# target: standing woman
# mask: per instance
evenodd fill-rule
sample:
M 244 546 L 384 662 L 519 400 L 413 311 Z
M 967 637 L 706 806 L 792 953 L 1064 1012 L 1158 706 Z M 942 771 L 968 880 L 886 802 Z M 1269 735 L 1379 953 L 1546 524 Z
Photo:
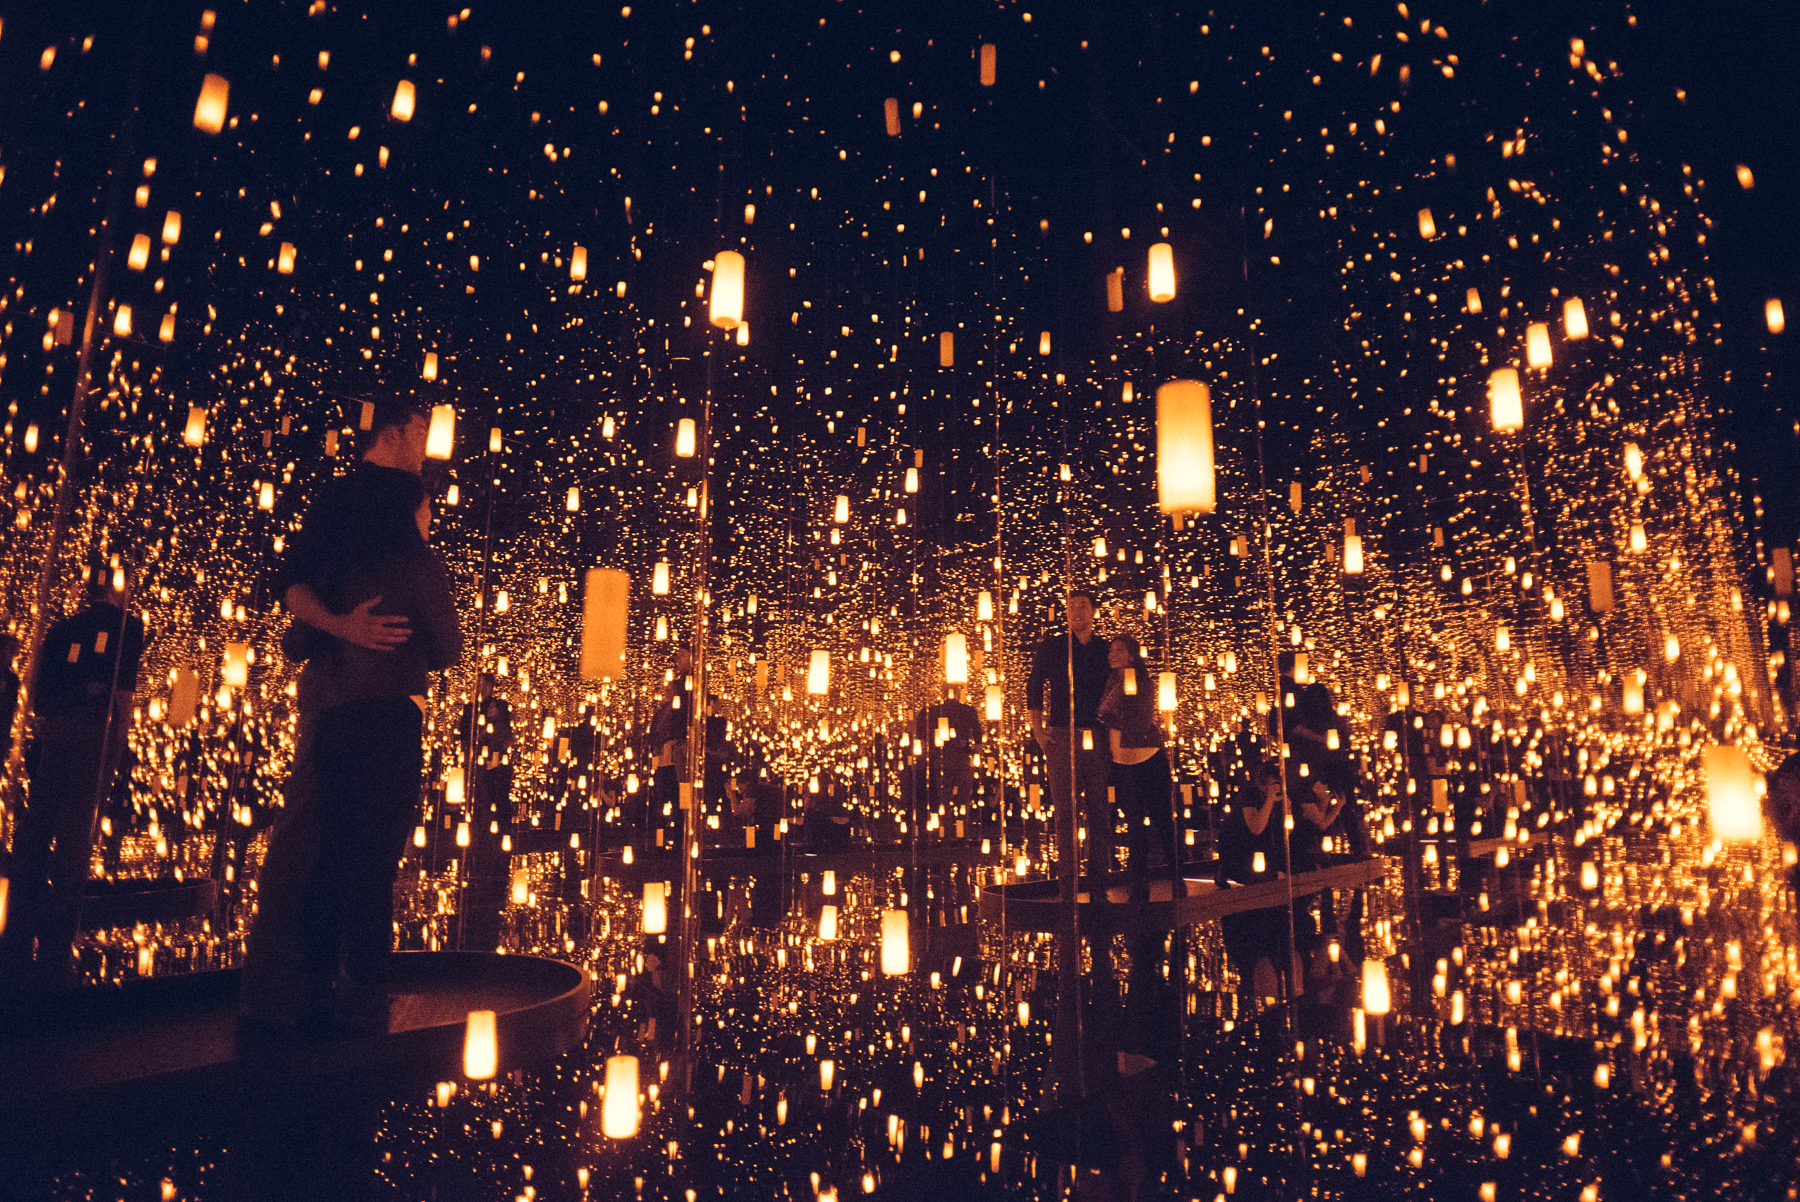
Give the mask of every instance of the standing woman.
M 1170 857 L 1176 854 L 1171 796 L 1173 775 L 1154 707 L 1154 686 L 1136 639 L 1123 633 L 1112 640 L 1109 651 L 1110 674 L 1097 715 L 1108 728 L 1116 805 L 1125 812 L 1128 826 L 1129 865 L 1134 903 L 1147 900 L 1149 870 L 1154 866 L 1171 866 Z

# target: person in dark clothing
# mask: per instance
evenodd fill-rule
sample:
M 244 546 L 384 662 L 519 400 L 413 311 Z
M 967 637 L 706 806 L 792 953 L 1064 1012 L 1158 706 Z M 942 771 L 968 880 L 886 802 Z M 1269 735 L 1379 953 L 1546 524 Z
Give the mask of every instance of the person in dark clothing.
M 1279 770 L 1272 762 L 1253 761 L 1248 783 L 1240 790 L 1223 822 L 1219 836 L 1218 871 L 1220 883 L 1252 884 L 1279 879 L 1288 866 Z M 1227 953 L 1239 970 L 1242 993 L 1256 997 L 1280 996 L 1278 964 L 1288 957 L 1284 950 L 1289 947 L 1289 916 L 1280 905 L 1225 915 L 1220 924 Z
M 1113 868 L 1114 818 L 1107 796 L 1110 758 L 1097 710 L 1110 673 L 1108 642 L 1094 632 L 1095 598 L 1085 591 L 1073 591 L 1066 600 L 1067 630 L 1048 634 L 1036 647 L 1027 683 L 1028 728 L 1046 757 L 1046 774 L 1057 810 L 1073 799 L 1076 824 L 1085 824 L 1088 846 L 1087 866 L 1097 900 L 1104 897 L 1103 881 Z
M 974 799 L 973 749 L 981 737 L 981 718 L 975 709 L 958 698 L 956 686 L 950 686 L 946 699 L 919 711 L 915 718 L 914 736 L 925 748 L 924 754 L 914 765 L 914 805 L 910 821 L 916 831 L 923 832 L 932 813 L 940 814 L 940 838 L 945 829 L 954 830 L 955 818 L 967 812 Z
M 1113 637 L 1109 650 L 1110 676 L 1096 714 L 1108 729 L 1109 751 L 1116 806 L 1126 814 L 1129 866 L 1136 901 L 1144 899 L 1150 867 L 1169 864 L 1177 853 L 1171 799 L 1173 779 L 1161 729 L 1156 717 L 1153 680 L 1136 639 L 1126 634 Z
M 513 819 L 511 799 L 514 772 L 509 758 L 513 737 L 511 705 L 494 695 L 495 679 L 491 671 L 478 674 L 475 700 L 463 707 L 456 727 L 460 755 L 465 771 L 465 793 L 469 808 L 470 840 L 467 881 L 464 890 L 460 948 L 466 951 L 493 951 L 498 946 L 501 914 L 507 902 L 510 857 L 501 846 Z
M 7 979 L 54 985 L 73 983 L 72 947 L 78 931 L 82 891 L 88 878 L 93 838 L 102 799 L 109 795 L 125 746 L 145 637 L 143 621 L 126 613 L 130 590 L 124 571 L 102 569 L 92 578 L 93 603 L 49 627 L 40 657 L 27 764 L 31 786 L 15 827 L 11 867 L 11 918 L 0 938 L 0 969 Z
M 689 772 L 687 739 L 691 707 L 692 654 L 685 646 L 674 651 L 670 677 L 650 723 L 649 738 L 653 781 L 651 824 L 661 830 L 681 830 L 682 820 L 679 809 L 680 784 L 686 781 Z
M 432 673 L 452 666 L 462 655 L 462 633 L 444 565 L 424 540 L 422 471 L 428 423 L 422 411 L 403 404 L 377 406 L 360 466 L 322 487 L 277 576 L 276 591 L 303 630 L 283 643 L 308 655 L 298 682 L 299 726 L 285 804 L 264 858 L 240 990 L 239 1030 L 249 1040 L 290 1038 L 333 1022 L 349 1034 L 387 1031 L 386 964 L 392 941 L 392 887 L 422 786 L 424 698 Z
M 21 647 L 17 636 L 9 633 L 0 633 L 0 763 L 10 756 L 13 736 L 13 723 L 17 713 L 17 706 L 21 689 L 21 682 L 13 664 Z

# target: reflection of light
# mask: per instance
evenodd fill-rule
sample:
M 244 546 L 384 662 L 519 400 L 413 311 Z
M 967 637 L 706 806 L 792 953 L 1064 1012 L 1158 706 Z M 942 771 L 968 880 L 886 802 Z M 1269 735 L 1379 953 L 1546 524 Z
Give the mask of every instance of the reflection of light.
M 904 975 L 910 970 L 909 931 L 909 916 L 905 910 L 890 909 L 883 912 L 881 943 L 881 971 L 886 975 Z
M 464 1073 L 470 1080 L 486 1080 L 494 1077 L 497 1070 L 496 1012 L 491 1010 L 473 1010 L 467 1014 L 464 1055 Z
M 1362 1008 L 1368 1014 L 1381 1015 L 1388 1014 L 1392 1006 L 1385 962 L 1377 958 L 1363 961 Z

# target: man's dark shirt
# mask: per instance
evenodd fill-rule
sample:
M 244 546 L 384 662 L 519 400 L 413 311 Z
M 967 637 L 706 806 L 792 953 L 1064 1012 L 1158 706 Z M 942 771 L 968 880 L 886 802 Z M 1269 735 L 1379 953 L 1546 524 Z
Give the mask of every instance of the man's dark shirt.
M 35 708 L 37 713 L 71 713 L 83 710 L 106 711 L 112 691 L 135 692 L 144 642 L 144 625 L 138 617 L 126 617 L 117 606 L 102 601 L 53 624 L 45 637 L 39 670 Z
M 349 474 L 326 483 L 290 544 L 275 581 L 277 595 L 304 583 L 328 610 L 343 615 L 376 595 L 382 598 L 372 613 L 407 617 L 411 636 L 394 650 L 368 650 L 335 638 L 311 635 L 305 640 L 310 658 L 298 682 L 302 709 L 323 710 L 350 702 L 422 695 L 429 689 L 429 673 L 452 666 L 461 656 L 462 631 L 444 566 L 419 533 L 415 516 L 424 495 L 422 482 L 414 474 L 364 462 Z
M 1095 728 L 1101 725 L 1096 714 L 1110 674 L 1109 658 L 1110 640 L 1096 632 L 1084 643 L 1061 630 L 1045 637 L 1036 649 L 1027 683 L 1027 709 L 1046 710 L 1045 725 L 1052 728 L 1071 727 L 1068 693 L 1069 667 L 1072 659 L 1074 668 L 1074 728 Z
M 1237 794 L 1230 814 L 1225 816 L 1219 838 L 1219 869 L 1227 879 L 1241 883 L 1274 879 L 1286 864 L 1283 820 L 1279 799 L 1270 809 L 1268 822 L 1261 834 L 1252 833 L 1244 817 L 1248 811 L 1262 808 L 1265 796 L 1261 789 L 1245 785 Z M 1259 875 L 1253 871 L 1254 857 L 1259 850 L 1264 856 L 1264 872 Z
M 482 703 L 480 718 L 475 721 L 474 733 L 475 760 L 485 764 L 489 758 L 503 755 L 509 750 L 513 740 L 511 704 L 497 698 L 490 697 Z M 470 705 L 464 705 L 459 718 L 456 736 L 460 748 L 467 749 L 471 733 L 471 722 L 474 712 Z
M 935 748 L 935 738 L 939 720 L 947 719 L 951 736 L 945 745 L 946 749 L 967 752 L 972 745 L 980 741 L 980 716 L 973 707 L 960 701 L 948 699 L 920 711 L 916 717 L 915 734 L 928 747 L 928 753 Z

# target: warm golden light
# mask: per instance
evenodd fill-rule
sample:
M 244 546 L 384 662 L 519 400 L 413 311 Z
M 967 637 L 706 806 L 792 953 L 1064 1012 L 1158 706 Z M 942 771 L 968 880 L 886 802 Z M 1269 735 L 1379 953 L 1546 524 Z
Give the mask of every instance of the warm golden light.
M 1160 672 L 1158 690 L 1158 709 L 1165 713 L 1172 713 L 1178 708 L 1176 672 L 1168 671 Z
M 954 366 L 954 333 L 950 331 L 942 331 L 939 336 L 939 367 L 949 368 Z
M 1531 323 L 1527 329 L 1527 358 L 1528 366 L 1534 369 L 1548 369 L 1552 364 L 1552 353 L 1547 323 Z
M 1429 208 L 1423 208 L 1418 211 L 1418 225 L 1420 236 L 1428 241 L 1437 238 L 1437 230 L 1432 212 Z
M 415 85 L 409 80 L 402 79 L 397 84 L 390 110 L 394 121 L 409 122 L 414 114 L 415 104 Z
M 839 524 L 847 523 L 850 517 L 849 496 L 840 493 L 836 498 L 833 521 Z
M 678 420 L 676 443 L 676 454 L 681 457 L 693 457 L 696 453 L 697 436 L 695 419 L 689 418 L 682 418 Z
M 424 359 L 422 370 L 422 378 L 428 381 L 435 381 L 438 377 L 438 356 L 436 352 L 427 352 Z
M 219 134 L 225 124 L 230 84 L 223 77 L 208 73 L 204 78 L 193 118 L 194 126 L 206 133 Z
M 723 251 L 715 255 L 709 313 L 709 320 L 714 326 L 733 331 L 743 319 L 745 275 L 745 260 L 739 252 Z
M 1157 389 L 1157 461 L 1160 509 L 1165 513 L 1213 513 L 1216 495 L 1212 415 L 1208 385 L 1192 380 L 1174 380 Z
M 464 1075 L 471 1080 L 489 1080 L 497 1073 L 497 1049 L 496 1012 L 492 1010 L 475 1010 L 467 1013 L 464 1054 Z
M 668 595 L 670 588 L 670 565 L 667 560 L 657 562 L 653 569 L 652 590 L 652 595 Z
M 584 281 L 587 275 L 588 257 L 586 248 L 579 245 L 574 245 L 569 262 L 570 279 L 577 282 Z
M 1785 318 L 1782 300 L 1778 298 L 1769 298 L 1765 304 L 1765 317 L 1768 329 L 1771 334 L 1781 334 L 1785 328 Z
M 291 274 L 294 270 L 297 252 L 295 247 L 292 243 L 284 242 L 280 244 L 277 261 L 277 271 L 282 274 Z
M 880 959 L 882 973 L 886 975 L 904 975 L 910 971 L 909 927 L 909 916 L 905 910 L 889 909 L 883 912 L 882 918 Z
M 994 86 L 996 80 L 997 62 L 997 49 L 994 43 L 985 43 L 980 46 L 979 57 L 979 81 L 981 86 L 986 87 Z
M 629 573 L 619 569 L 589 568 L 585 575 L 583 595 L 583 620 L 580 663 L 581 677 L 586 680 L 623 679 L 627 645 L 627 628 L 629 608 Z
M 1385 961 L 1378 959 L 1368 959 L 1363 962 L 1362 987 L 1362 1008 L 1367 1014 L 1384 1015 L 1391 1010 L 1391 999 Z
M 665 883 L 661 881 L 651 881 L 645 883 L 643 891 L 642 908 L 642 931 L 646 934 L 664 934 L 667 930 L 667 899 L 665 891 Z
M 1585 339 L 1590 335 L 1587 318 L 1582 300 L 1577 297 L 1570 297 L 1563 304 L 1563 318 L 1566 338 L 1573 340 Z
M 838 936 L 838 912 L 836 904 L 827 903 L 822 906 L 819 927 L 819 938 L 823 941 L 835 941 Z
M 183 436 L 184 444 L 191 447 L 200 447 L 205 443 L 207 420 L 207 409 L 200 406 L 190 406 Z
M 1733 746 L 1712 745 L 1703 748 L 1703 767 L 1709 818 L 1714 838 L 1727 841 L 1752 841 L 1760 838 L 1763 830 L 1759 791 L 1760 779 L 1743 749 Z
M 1354 533 L 1345 534 L 1343 568 L 1345 574 L 1361 574 L 1364 569 L 1363 547 L 1361 536 Z
M 639 1077 L 639 1062 L 637 1057 L 629 1055 L 615 1055 L 606 1059 L 602 1111 L 602 1135 L 612 1139 L 627 1139 L 637 1136 L 640 1122 Z
M 1482 311 L 1482 305 L 1480 295 L 1477 288 L 1472 287 L 1467 290 L 1465 301 L 1468 313 L 1479 315 Z
M 221 676 L 222 682 L 229 687 L 238 688 L 246 687 L 248 682 L 249 654 L 249 645 L 241 642 L 232 642 L 226 644 L 223 656 Z
M 1150 298 L 1153 302 L 1164 303 L 1173 300 L 1176 294 L 1176 282 L 1171 243 L 1159 242 L 1151 246 L 1148 253 L 1148 266 L 1149 276 L 1148 285 Z
M 1489 394 L 1492 427 L 1497 431 L 1511 431 L 1521 429 L 1524 423 L 1523 405 L 1518 374 L 1515 368 L 1502 368 L 1490 373 Z
M 961 632 L 950 632 L 945 639 L 943 652 L 945 680 L 946 684 L 959 685 L 967 683 L 969 678 L 969 656 L 966 636 Z
M 447 460 L 452 456 L 456 418 L 454 406 L 449 404 L 441 404 L 432 409 L 427 437 L 426 456 L 433 459 Z
M 807 692 L 811 695 L 825 695 L 829 693 L 830 671 L 830 659 L 828 649 L 813 649 L 811 653 L 807 681 Z

